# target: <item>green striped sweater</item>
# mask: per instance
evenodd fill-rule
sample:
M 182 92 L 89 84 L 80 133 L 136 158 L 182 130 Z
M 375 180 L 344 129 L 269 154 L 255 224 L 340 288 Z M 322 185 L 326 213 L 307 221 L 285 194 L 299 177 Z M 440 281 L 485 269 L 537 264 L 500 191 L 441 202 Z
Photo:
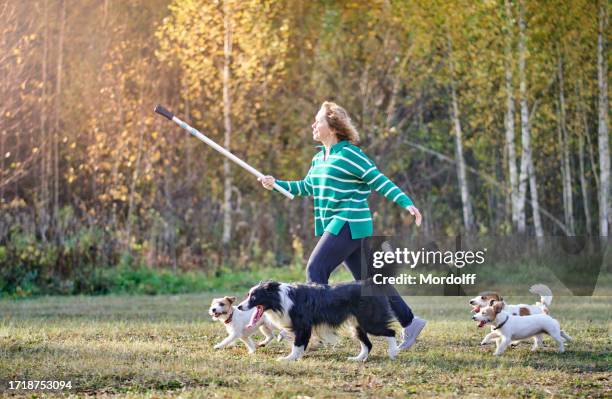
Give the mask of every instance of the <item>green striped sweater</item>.
M 370 159 L 357 147 L 346 141 L 341 141 L 331 147 L 328 158 L 324 159 L 325 150 L 324 148 L 314 156 L 309 170 L 304 180 L 294 181 L 275 180 L 279 185 L 295 195 L 314 196 L 315 235 L 320 236 L 325 230 L 337 236 L 345 223 L 349 223 L 351 234 L 353 239 L 371 236 L 373 232 L 372 215 L 367 202 L 369 195 L 373 189 L 404 208 L 414 205 L 411 199 L 382 173 L 378 169 Z

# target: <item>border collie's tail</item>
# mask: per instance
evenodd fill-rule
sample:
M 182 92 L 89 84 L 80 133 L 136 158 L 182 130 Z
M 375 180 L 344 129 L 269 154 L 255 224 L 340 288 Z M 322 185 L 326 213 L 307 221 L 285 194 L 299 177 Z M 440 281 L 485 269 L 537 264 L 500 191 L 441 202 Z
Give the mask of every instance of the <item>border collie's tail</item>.
M 529 290 L 532 294 L 535 294 L 540 296 L 540 302 L 546 306 L 549 307 L 552 302 L 553 296 L 552 292 L 549 287 L 543 284 L 536 284 L 532 286 L 531 286 Z

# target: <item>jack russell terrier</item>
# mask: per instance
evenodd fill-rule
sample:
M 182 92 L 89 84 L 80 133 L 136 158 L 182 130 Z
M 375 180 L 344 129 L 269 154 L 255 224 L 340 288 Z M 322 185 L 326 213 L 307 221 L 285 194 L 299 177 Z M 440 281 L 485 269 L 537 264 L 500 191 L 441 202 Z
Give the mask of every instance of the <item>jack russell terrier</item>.
M 541 343 L 541 334 L 545 333 L 551 336 L 558 344 L 560 353 L 564 352 L 564 340 L 570 341 L 573 339 L 561 329 L 558 321 L 546 314 L 540 314 L 524 316 L 515 315 L 505 309 L 502 302 L 495 302 L 490 306 L 484 307 L 471 318 L 474 320 L 486 323 L 492 323 L 494 332 L 500 335 L 500 339 L 496 341 L 497 347 L 494 355 L 498 356 L 503 353 L 513 340 L 522 340 L 532 337 L 536 338 L 532 347 L 532 351 L 537 350 Z
M 221 321 L 224 325 L 229 335 L 222 341 L 214 346 L 214 349 L 220 349 L 232 344 L 239 339 L 247 346 L 249 354 L 255 353 L 256 347 L 250 336 L 255 333 L 258 328 L 265 338 L 265 339 L 257 344 L 257 347 L 262 347 L 269 343 L 274 337 L 273 331 L 274 327 L 270 324 L 267 318 L 263 317 L 254 325 L 248 325 L 255 312 L 255 308 L 245 312 L 232 305 L 236 301 L 236 297 L 226 297 L 213 299 L 210 307 L 209 312 L 213 319 Z M 285 336 L 285 332 L 281 331 L 276 339 L 280 342 Z
M 468 302 L 472 307 L 472 313 L 479 313 L 482 308 L 489 306 L 494 302 L 502 302 L 504 310 L 516 316 L 525 316 L 539 314 L 549 314 L 549 307 L 552 301 L 553 296 L 550 288 L 543 284 L 537 284 L 530 287 L 530 292 L 540 296 L 540 301 L 532 305 L 524 304 L 520 304 L 514 305 L 506 303 L 500 294 L 492 291 L 484 292 L 473 298 Z M 501 337 L 492 326 L 491 332 L 482 340 L 481 345 L 487 344 L 494 340 L 498 341 Z M 541 335 L 534 337 L 534 345 L 541 341 Z M 483 327 L 486 322 L 481 322 L 477 327 Z M 513 346 L 517 345 L 520 341 L 511 342 Z

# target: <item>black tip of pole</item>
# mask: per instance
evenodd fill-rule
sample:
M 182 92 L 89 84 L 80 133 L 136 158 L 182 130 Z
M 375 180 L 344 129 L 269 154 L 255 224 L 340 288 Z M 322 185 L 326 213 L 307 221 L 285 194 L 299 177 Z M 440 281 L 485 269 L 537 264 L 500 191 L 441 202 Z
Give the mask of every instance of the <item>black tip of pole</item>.
M 165 117 L 170 120 L 172 120 L 174 116 L 174 114 L 162 106 L 160 105 L 156 105 L 153 111 Z

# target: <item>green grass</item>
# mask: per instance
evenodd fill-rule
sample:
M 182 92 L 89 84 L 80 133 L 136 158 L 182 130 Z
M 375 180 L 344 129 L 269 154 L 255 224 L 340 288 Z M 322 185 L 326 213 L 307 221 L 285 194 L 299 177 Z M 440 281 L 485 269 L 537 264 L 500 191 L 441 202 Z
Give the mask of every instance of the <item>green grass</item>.
M 374 339 L 374 350 L 366 364 L 347 362 L 346 357 L 358 353 L 359 344 L 345 337 L 336 348 L 325 348 L 309 353 L 300 361 L 289 364 L 275 362 L 277 356 L 288 354 L 288 344 L 274 342 L 250 357 L 242 344 L 216 352 L 212 346 L 226 336 L 223 326 L 210 320 L 205 312 L 214 294 L 189 294 L 170 296 L 43 297 L 37 299 L 0 301 L 0 393 L 8 387 L 7 380 L 71 380 L 73 387 L 71 394 L 124 395 L 136 397 L 162 397 L 166 396 L 255 398 L 260 397 L 397 397 L 416 396 L 546 397 L 553 396 L 610 397 L 611 362 L 610 315 L 611 297 L 556 297 L 551 310 L 575 341 L 568 344 L 566 354 L 556 354 L 552 340 L 545 338 L 545 348 L 537 353 L 530 352 L 528 343 L 509 351 L 500 358 L 492 356 L 492 347 L 482 348 L 477 344 L 486 332 L 472 324 L 466 298 L 446 297 L 415 297 L 408 300 L 417 313 L 428 319 L 429 323 L 415 347 L 392 361 L 387 358 L 384 340 Z
M 7 298 L 28 298 L 47 295 L 94 295 L 117 294 L 153 295 L 166 294 L 180 294 L 226 290 L 245 291 L 258 282 L 267 279 L 275 279 L 281 281 L 301 281 L 305 279 L 305 273 L 304 266 L 295 264 L 279 267 L 267 267 L 255 266 L 249 269 L 235 270 L 228 267 L 222 267 L 211 273 L 205 273 L 201 271 L 175 271 L 148 267 L 143 265 L 139 266 L 120 265 L 115 267 L 95 269 L 91 274 L 82 274 L 78 280 L 68 278 L 64 280 L 51 279 L 43 283 L 39 281 L 38 286 L 34 281 L 39 277 L 37 273 L 25 273 L 25 277 L 20 280 L 20 284 L 8 284 L 2 277 L 2 266 L 0 263 L 0 299 Z M 343 268 L 338 268 L 332 278 L 337 281 L 352 280 L 350 273 Z

